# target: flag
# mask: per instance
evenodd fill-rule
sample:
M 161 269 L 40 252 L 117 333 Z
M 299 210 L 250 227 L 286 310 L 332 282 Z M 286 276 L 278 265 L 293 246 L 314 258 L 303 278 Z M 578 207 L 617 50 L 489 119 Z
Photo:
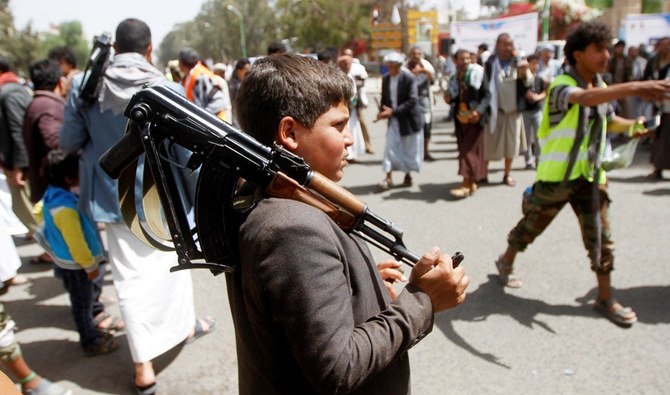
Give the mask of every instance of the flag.
M 401 23 L 401 19 L 397 4 L 393 6 L 393 9 L 391 18 L 391 22 L 396 25 Z

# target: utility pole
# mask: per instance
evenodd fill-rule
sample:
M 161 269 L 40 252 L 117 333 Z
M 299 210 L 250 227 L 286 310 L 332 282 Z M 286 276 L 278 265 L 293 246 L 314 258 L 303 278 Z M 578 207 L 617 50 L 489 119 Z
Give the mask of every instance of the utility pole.
M 550 0 L 544 0 L 544 7 L 542 13 L 542 41 L 546 42 L 547 40 L 548 42 L 549 32 L 549 24 L 550 4 Z

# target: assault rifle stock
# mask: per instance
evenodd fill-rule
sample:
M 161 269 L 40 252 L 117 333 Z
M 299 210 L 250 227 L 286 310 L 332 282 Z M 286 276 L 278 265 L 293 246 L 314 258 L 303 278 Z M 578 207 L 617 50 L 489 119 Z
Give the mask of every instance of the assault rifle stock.
M 169 232 L 163 240 L 171 242 L 178 255 L 178 265 L 171 270 L 202 267 L 217 272 L 234 270 L 238 263 L 237 239 L 240 222 L 244 215 L 244 199 L 237 194 L 242 181 L 252 184 L 270 196 L 298 200 L 323 210 L 345 231 L 353 233 L 412 267 L 420 258 L 405 247 L 402 238 L 403 232 L 389 221 L 375 214 L 359 199 L 351 193 L 312 169 L 299 157 L 276 145 L 271 148 L 261 144 L 235 127 L 220 120 L 164 86 L 143 89 L 134 96 L 124 114 L 130 119 L 125 136 L 100 158 L 100 167 L 112 178 L 124 178 L 124 173 L 133 173 L 129 176 L 134 180 L 134 164 L 141 154 L 145 153 L 145 166 L 151 170 Z M 169 157 L 171 146 L 177 144 L 192 153 L 186 167 L 200 171 L 196 193 L 195 214 L 196 229 L 191 229 L 172 170 L 174 163 Z M 134 205 L 133 183 L 122 191 L 120 181 L 119 196 Z M 147 237 L 151 232 L 142 228 L 141 232 Z M 151 240 L 149 244 L 162 248 Z M 145 194 L 151 188 L 144 186 Z

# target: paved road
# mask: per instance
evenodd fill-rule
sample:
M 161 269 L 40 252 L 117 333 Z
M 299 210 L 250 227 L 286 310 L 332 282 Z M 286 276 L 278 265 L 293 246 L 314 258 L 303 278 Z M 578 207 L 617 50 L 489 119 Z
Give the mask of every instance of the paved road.
M 667 393 L 670 383 L 670 341 L 670 242 L 670 181 L 651 182 L 643 176 L 648 173 L 649 146 L 641 146 L 634 167 L 611 173 L 610 184 L 612 229 L 616 244 L 616 269 L 613 279 L 619 298 L 636 309 L 641 321 L 630 329 L 621 329 L 597 315 L 589 305 L 595 294 L 595 277 L 590 271 L 574 214 L 565 208 L 546 232 L 518 259 L 518 271 L 526 283 L 520 290 L 502 289 L 494 276 L 493 262 L 506 246 L 506 235 L 519 219 L 522 189 L 532 184 L 534 172 L 521 170 L 522 160 L 515 160 L 513 174 L 519 183 L 513 188 L 495 183 L 502 178 L 502 163 L 493 164 L 490 178 L 494 183 L 479 190 L 473 197 L 460 201 L 451 200 L 447 192 L 458 184 L 455 140 L 451 125 L 441 121 L 447 112 L 443 103 L 438 103 L 431 151 L 438 160 L 428 163 L 411 188 L 397 188 L 378 194 L 375 184 L 383 177 L 380 164 L 385 132 L 382 122 L 372 125 L 373 142 L 377 152 L 350 166 L 342 183 L 366 201 L 374 210 L 404 228 L 406 244 L 418 254 L 436 245 L 448 251 L 460 250 L 467 256 L 463 264 L 472 280 L 465 305 L 436 317 L 433 333 L 409 352 L 412 360 L 412 385 L 414 394 L 477 393 Z M 30 264 L 27 260 L 39 250 L 29 243 L 18 248 L 25 262 L 21 270 L 33 283 L 14 288 L 3 298 L 21 329 L 17 334 L 27 359 L 38 372 L 75 390 L 76 394 L 133 394 L 131 362 L 124 334 L 118 337 L 123 346 L 114 354 L 89 359 L 81 356 L 69 311 L 67 297 L 47 266 Z M 193 273 L 197 314 L 218 317 L 217 331 L 158 360 L 161 394 L 237 394 L 234 340 L 223 279 L 199 270 Z M 105 285 L 105 296 L 115 297 L 110 277 Z M 370 108 L 366 114 L 369 121 L 375 116 Z M 377 259 L 385 256 L 375 251 Z M 113 303 L 109 309 L 119 311 Z

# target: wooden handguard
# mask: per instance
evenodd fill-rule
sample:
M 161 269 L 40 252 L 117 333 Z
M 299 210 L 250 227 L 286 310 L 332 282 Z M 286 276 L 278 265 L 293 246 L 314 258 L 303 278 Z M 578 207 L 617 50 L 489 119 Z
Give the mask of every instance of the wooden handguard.
M 291 178 L 279 171 L 266 190 L 268 196 L 296 200 L 310 205 L 324 212 L 342 229 L 346 231 L 352 230 L 356 222 L 356 217 L 353 215 L 340 209 L 325 199 L 330 199 L 339 205 L 339 201 L 354 200 L 347 206 L 352 207 L 356 207 L 361 210 L 355 213 L 363 212 L 365 205 L 352 194 L 340 187 L 336 184 L 319 174 L 318 181 L 316 185 L 326 191 L 325 193 L 318 189 L 314 188 L 318 193 L 322 194 L 324 198 L 317 196 Z M 342 207 L 349 211 L 349 208 L 343 205 Z M 313 187 L 313 181 L 308 186 Z M 335 196 L 335 200 L 330 198 Z
M 365 212 L 366 208 L 366 204 L 349 191 L 345 189 L 316 171 L 312 171 L 312 176 L 307 185 L 307 187 L 317 192 L 329 201 L 346 210 L 354 216 L 357 217 Z

